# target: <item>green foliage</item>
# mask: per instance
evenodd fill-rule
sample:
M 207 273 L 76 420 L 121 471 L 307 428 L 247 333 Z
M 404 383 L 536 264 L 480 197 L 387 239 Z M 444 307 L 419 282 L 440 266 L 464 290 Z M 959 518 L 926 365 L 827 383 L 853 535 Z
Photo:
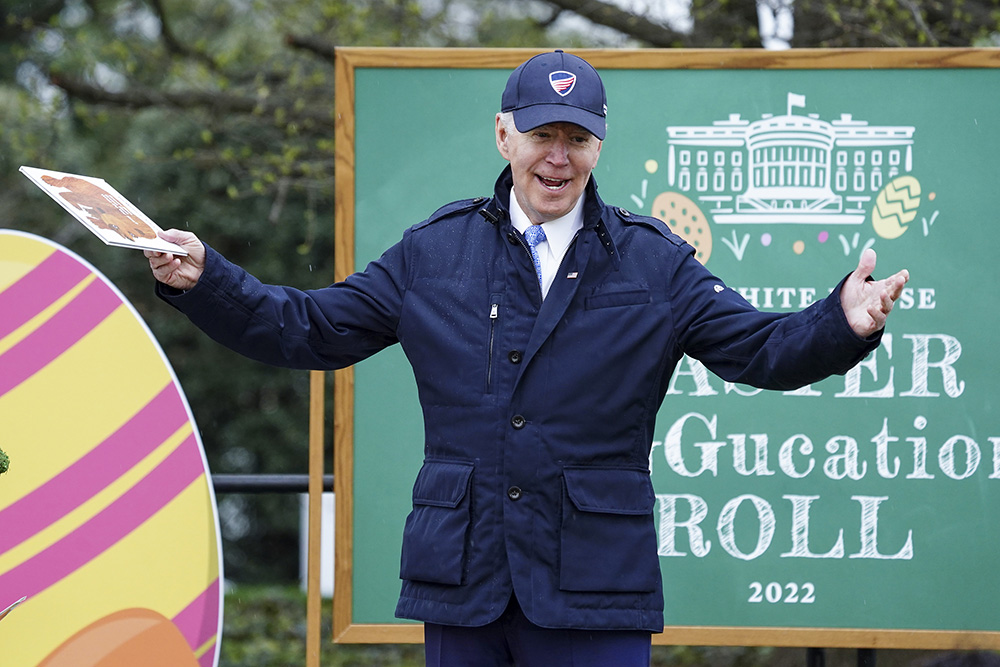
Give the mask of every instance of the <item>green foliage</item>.
M 691 14 L 694 21 L 694 30 L 699 36 L 699 46 L 715 48 L 739 48 L 760 46 L 760 38 L 757 26 L 757 11 L 756 4 L 752 2 L 735 2 L 724 0 L 720 3 L 715 0 L 692 0 Z
M 63 3 L 63 10 L 34 25 L 33 38 L 5 45 L 25 58 L 14 79 L 0 80 L 0 183 L 0 201 L 6 214 L 1 226 L 40 234 L 61 243 L 90 261 L 116 284 L 140 311 L 167 354 L 191 404 L 214 473 L 303 473 L 307 468 L 308 374 L 257 365 L 219 347 L 154 298 L 147 263 L 140 253 L 104 247 L 16 171 L 21 164 L 102 176 L 164 227 L 188 228 L 267 280 L 313 287 L 332 282 L 332 143 L 319 141 L 332 135 L 331 64 L 304 52 L 293 53 L 261 18 L 239 22 L 229 5 L 195 1 L 168 4 L 182 25 L 175 29 L 191 39 L 191 53 L 171 50 L 156 29 L 156 17 L 140 2 Z M 220 496 L 227 575 L 236 580 L 287 581 L 296 578 L 298 567 L 298 498 L 285 496 Z M 324 99 L 326 110 L 315 119 L 283 116 L 273 98 L 293 88 Z M 95 86 L 105 97 L 98 99 L 85 88 L 78 99 L 51 86 L 46 79 L 57 76 L 68 86 Z M 174 103 L 159 103 L 151 92 L 174 96 Z M 211 59 L 198 50 L 200 43 L 213 46 Z M 319 147 L 308 155 L 301 147 L 311 142 Z M 309 114 L 309 104 L 287 104 Z M 309 80 L 306 70 L 323 74 Z
M 220 652 L 219 667 L 283 667 L 305 664 L 307 624 L 306 626 L 306 596 L 297 589 L 280 588 L 239 587 L 226 595 L 223 636 Z M 392 665 L 402 667 L 418 667 L 424 664 L 422 645 L 362 645 L 334 644 L 330 635 L 332 627 L 332 611 L 330 601 L 325 599 L 322 607 L 320 663 L 326 667 L 371 667 Z
M 843 0 L 836 2 L 825 0 L 795 0 L 795 35 L 792 46 L 853 48 L 870 47 L 945 47 L 970 46 L 986 42 L 1000 31 L 1000 5 L 996 0 L 938 0 L 934 2 L 913 2 L 909 0 L 890 0 L 883 2 L 868 0 Z
M 0 450 L 0 474 L 6 473 L 9 468 L 9 456 L 2 450 Z

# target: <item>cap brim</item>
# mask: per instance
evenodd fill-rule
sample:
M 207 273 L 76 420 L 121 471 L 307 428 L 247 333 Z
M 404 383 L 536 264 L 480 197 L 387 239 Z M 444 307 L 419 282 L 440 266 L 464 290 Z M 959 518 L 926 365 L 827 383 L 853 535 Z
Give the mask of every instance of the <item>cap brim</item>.
M 600 140 L 604 140 L 606 133 L 606 118 L 577 107 L 564 104 L 538 104 L 513 111 L 514 123 L 518 131 L 523 133 L 547 124 L 559 122 L 568 122 L 581 126 Z

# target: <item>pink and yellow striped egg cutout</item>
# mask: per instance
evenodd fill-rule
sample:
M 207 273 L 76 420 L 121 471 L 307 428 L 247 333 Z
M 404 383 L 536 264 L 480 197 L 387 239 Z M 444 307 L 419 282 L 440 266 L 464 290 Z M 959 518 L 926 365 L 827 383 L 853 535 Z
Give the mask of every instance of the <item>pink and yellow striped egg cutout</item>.
M 3 666 L 193 665 L 209 667 L 217 664 L 222 615 L 221 566 L 217 509 L 202 445 L 183 392 L 160 347 L 134 308 L 106 278 L 80 257 L 44 238 L 0 229 L 0 447 L 10 455 L 11 469 L 0 478 L 0 609 L 26 595 L 28 599 L 0 621 Z

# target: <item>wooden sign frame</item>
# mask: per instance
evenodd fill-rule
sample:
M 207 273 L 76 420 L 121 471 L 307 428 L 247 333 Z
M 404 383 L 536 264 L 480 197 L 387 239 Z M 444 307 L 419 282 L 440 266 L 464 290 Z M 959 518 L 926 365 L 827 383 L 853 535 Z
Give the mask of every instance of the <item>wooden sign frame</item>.
M 614 68 L 699 70 L 720 69 L 750 70 L 765 69 L 850 69 L 1000 68 L 1000 49 L 877 49 L 831 50 L 807 49 L 782 51 L 746 50 L 582 50 L 577 52 L 601 71 Z M 337 281 L 355 271 L 355 69 L 364 68 L 482 68 L 510 70 L 540 50 L 514 49 L 390 49 L 340 48 L 335 55 L 336 115 L 336 236 L 335 261 Z M 335 580 L 333 619 L 333 641 L 353 643 L 418 643 L 424 641 L 421 624 L 357 624 L 352 618 L 354 510 L 353 448 L 354 436 L 354 372 L 350 368 L 336 372 L 334 384 L 334 465 L 336 505 Z M 814 647 L 940 649 L 1000 649 L 1000 632 L 924 631 L 851 628 L 691 627 L 665 627 L 663 633 L 652 636 L 655 644 Z M 310 507 L 319 505 L 317 498 L 311 498 Z M 317 553 L 310 561 L 318 567 Z

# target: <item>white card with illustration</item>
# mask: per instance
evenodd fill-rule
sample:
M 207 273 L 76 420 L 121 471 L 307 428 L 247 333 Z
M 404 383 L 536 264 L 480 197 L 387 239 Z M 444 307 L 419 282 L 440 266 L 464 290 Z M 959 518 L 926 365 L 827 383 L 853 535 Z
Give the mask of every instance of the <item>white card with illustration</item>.
M 21 166 L 19 170 L 107 245 L 187 255 L 186 251 L 180 246 L 159 238 L 160 227 L 103 179 L 25 166 Z

